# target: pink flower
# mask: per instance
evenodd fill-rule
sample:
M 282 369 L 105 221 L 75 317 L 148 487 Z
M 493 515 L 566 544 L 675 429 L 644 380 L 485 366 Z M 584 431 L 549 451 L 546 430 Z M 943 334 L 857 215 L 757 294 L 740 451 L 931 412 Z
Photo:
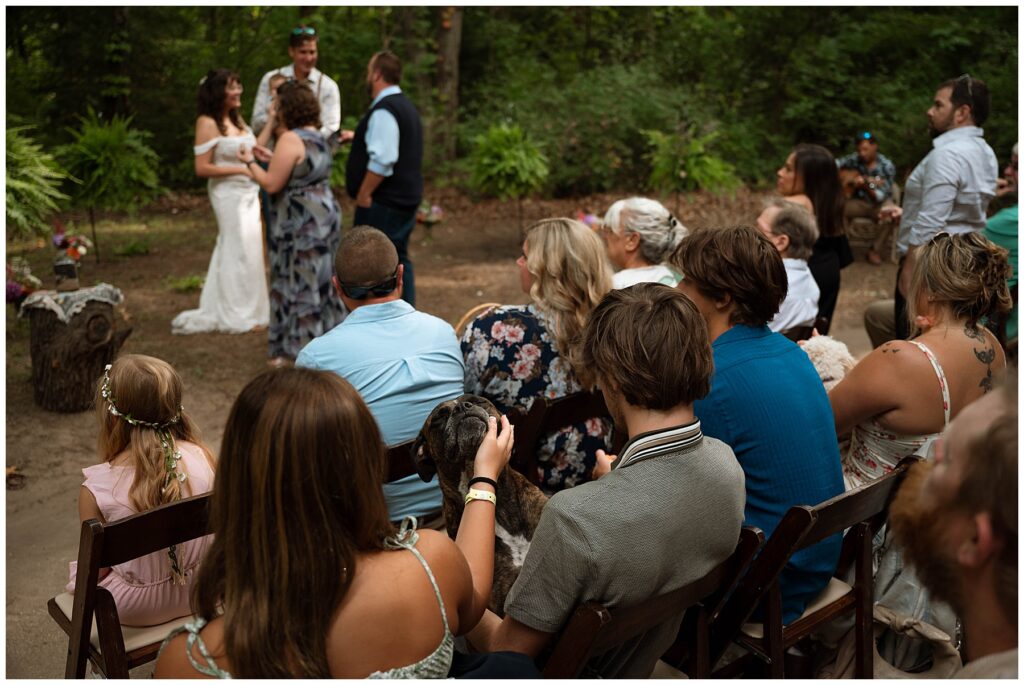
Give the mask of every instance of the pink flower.
M 502 342 L 505 340 L 507 327 L 502 321 L 496 321 L 492 326 L 491 333 L 491 337 L 497 341 Z
M 491 331 L 491 335 L 496 341 L 514 344 L 521 342 L 524 337 L 524 331 L 520 327 L 512 325 L 508 325 L 501 321 L 496 321 L 493 325 Z
M 535 361 L 539 359 L 541 355 L 541 351 L 539 347 L 531 343 L 529 343 L 522 346 L 517 354 L 518 357 L 524 360 Z
M 524 331 L 521 327 L 515 326 L 508 326 L 506 329 L 506 337 L 508 342 L 514 344 L 520 343 L 524 338 Z
M 533 362 L 529 360 L 519 360 L 512 365 L 512 378 L 519 380 L 524 380 L 529 378 L 533 369 Z

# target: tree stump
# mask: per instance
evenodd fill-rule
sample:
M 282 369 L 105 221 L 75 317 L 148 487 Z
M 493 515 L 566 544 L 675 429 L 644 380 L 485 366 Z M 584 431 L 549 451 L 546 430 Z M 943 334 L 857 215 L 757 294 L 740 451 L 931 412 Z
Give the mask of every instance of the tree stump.
M 45 410 L 66 413 L 83 411 L 92 407 L 97 383 L 102 376 L 105 366 L 113 361 L 132 329 L 125 325 L 123 314 L 115 310 L 110 292 L 116 293 L 116 302 L 122 301 L 120 291 L 107 285 L 108 290 L 99 292 L 97 299 L 90 299 L 88 289 L 51 297 L 52 291 L 34 293 L 26 302 L 23 312 L 28 314 L 30 322 L 30 347 L 34 401 Z M 68 295 L 78 300 L 65 316 L 58 315 L 54 302 L 68 310 Z

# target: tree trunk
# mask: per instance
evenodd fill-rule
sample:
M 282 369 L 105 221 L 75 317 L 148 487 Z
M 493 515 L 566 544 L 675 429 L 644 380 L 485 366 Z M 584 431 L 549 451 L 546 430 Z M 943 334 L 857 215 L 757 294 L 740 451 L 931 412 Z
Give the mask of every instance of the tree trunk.
M 89 217 L 92 231 L 93 241 L 93 247 L 95 256 L 95 260 L 98 264 L 100 257 L 98 241 L 96 230 L 95 211 L 93 207 L 89 207 Z
M 447 163 L 456 158 L 457 136 L 459 71 L 459 55 L 461 43 L 462 21 L 463 11 L 462 7 L 450 6 L 439 8 L 438 58 L 437 81 L 440 111 L 438 133 L 439 158 Z
M 92 406 L 97 381 L 102 376 L 105 365 L 112 362 L 132 329 L 124 327 L 111 304 L 92 300 L 66 324 L 60 321 L 56 313 L 48 309 L 34 308 L 28 310 L 30 325 L 30 347 L 34 401 L 45 410 L 65 413 L 85 411 Z

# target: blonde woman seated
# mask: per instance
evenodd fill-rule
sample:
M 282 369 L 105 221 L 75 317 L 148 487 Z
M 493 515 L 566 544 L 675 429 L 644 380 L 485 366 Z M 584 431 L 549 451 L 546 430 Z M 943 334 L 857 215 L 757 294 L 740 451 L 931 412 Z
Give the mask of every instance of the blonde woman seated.
M 829 394 L 839 437 L 851 432 L 850 448 L 842 460 L 847 490 L 889 473 L 906 455 L 921 454 L 960 410 L 992 389 L 993 377 L 1005 368 L 1005 353 L 994 335 L 982 325 L 982 319 L 1003 315 L 1011 309 L 1012 303 L 1006 281 L 1010 273 L 1006 250 L 991 243 L 979 233 L 950 235 L 943 232 L 923 247 L 913 273 L 907 308 L 913 333 L 912 341 L 891 341 L 872 351 Z
M 483 312 L 467 326 L 461 342 L 466 367 L 465 390 L 491 400 L 502 414 L 517 406 L 529 409 L 537 397 L 558 398 L 583 390 L 578 371 L 570 361 L 573 342 L 584 326 L 589 314 L 611 288 L 611 270 L 600 238 L 582 222 L 564 218 L 542 220 L 529 227 L 517 262 L 521 289 L 533 299 L 530 304 L 493 307 Z M 554 491 L 589 481 L 598 449 L 610 450 L 611 421 L 596 419 L 566 427 L 545 437 L 538 456 L 542 487 Z
M 665 262 L 688 231 L 660 202 L 648 198 L 633 197 L 615 202 L 607 211 L 603 220 L 602 234 L 606 244 L 608 257 L 619 270 L 613 276 L 613 288 L 619 289 L 643 282 L 656 282 L 674 287 L 682 277 Z

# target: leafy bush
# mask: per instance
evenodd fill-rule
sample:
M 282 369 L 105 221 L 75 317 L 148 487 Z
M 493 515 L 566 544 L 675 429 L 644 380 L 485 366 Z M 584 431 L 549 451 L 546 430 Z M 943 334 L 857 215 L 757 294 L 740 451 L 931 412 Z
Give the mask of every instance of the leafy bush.
M 504 199 L 516 199 L 519 230 L 523 233 L 522 206 L 521 200 L 524 196 L 539 189 L 549 174 L 547 159 L 538 147 L 528 140 L 520 127 L 502 124 L 488 128 L 486 133 L 476 137 L 474 150 L 470 158 L 471 184 L 477 191 Z
M 53 157 L 25 133 L 31 126 L 6 128 L 6 218 L 9 238 L 23 238 L 48 234 L 50 229 L 48 221 L 49 216 L 60 208 L 68 196 L 60 191 L 60 185 L 68 177 Z
M 59 154 L 70 172 L 82 182 L 74 188 L 72 195 L 75 204 L 88 209 L 98 258 L 99 252 L 95 231 L 95 209 L 130 211 L 153 198 L 159 191 L 157 174 L 158 156 L 145 142 L 152 136 L 147 132 L 131 128 L 131 117 L 115 116 L 105 123 L 90 107 L 87 116 L 80 117 L 80 129 L 68 129 L 74 142 L 61 147 Z
M 715 131 L 699 135 L 691 127 L 671 133 L 654 130 L 642 131 L 651 148 L 646 156 L 651 165 L 649 180 L 650 186 L 657 191 L 676 193 L 701 189 L 713 191 L 733 191 L 741 184 L 732 165 L 709 151 L 708 146 L 719 136 Z
M 549 173 L 547 159 L 537 146 L 527 140 L 520 126 L 500 125 L 490 127 L 486 133 L 476 137 L 470 164 L 472 171 L 471 183 L 477 191 L 504 199 L 519 199 L 541 187 Z
M 114 248 L 115 255 L 120 256 L 126 256 L 147 255 L 150 251 L 150 245 L 148 240 L 144 239 L 133 239 Z

